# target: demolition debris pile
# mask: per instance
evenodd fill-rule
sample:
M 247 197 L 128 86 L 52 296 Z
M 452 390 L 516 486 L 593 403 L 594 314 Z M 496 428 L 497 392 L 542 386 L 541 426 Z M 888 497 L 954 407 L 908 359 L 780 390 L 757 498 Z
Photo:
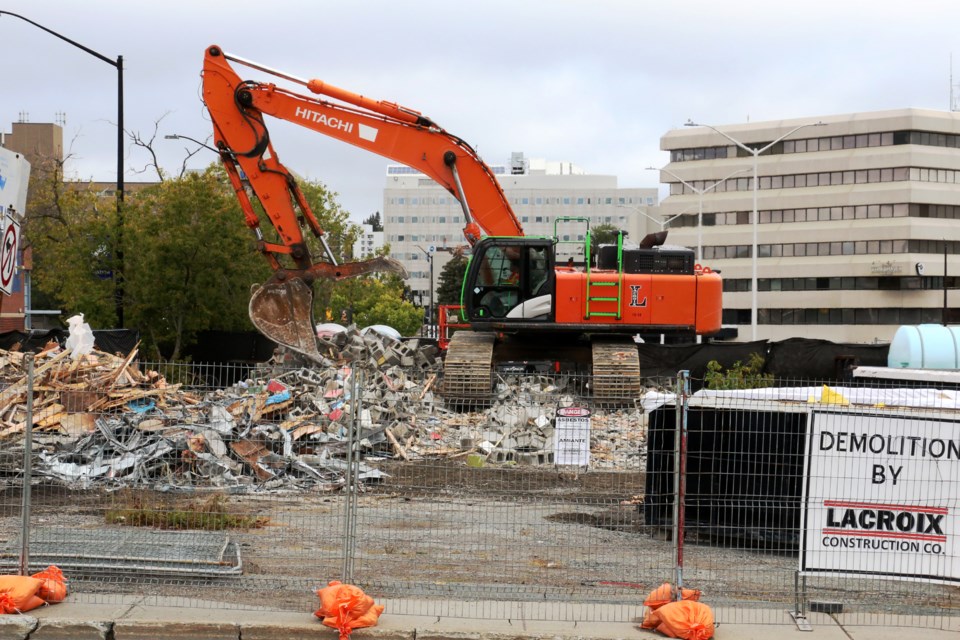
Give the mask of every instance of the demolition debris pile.
M 435 346 L 400 341 L 352 328 L 321 341 L 326 366 L 283 367 L 271 362 L 254 371 L 250 379 L 225 388 L 201 391 L 167 381 L 179 370 L 173 366 L 168 377 L 137 362 L 135 351 L 123 358 L 97 351 L 75 359 L 54 344 L 36 356 L 33 381 L 33 430 L 37 453 L 35 473 L 76 487 L 145 485 L 159 487 L 213 486 L 240 491 L 288 489 L 334 490 L 344 486 L 348 448 L 360 453 L 359 479 L 376 480 L 386 476 L 375 465 L 384 459 L 411 460 L 436 458 L 473 464 L 553 464 L 553 415 L 557 407 L 576 403 L 572 380 L 516 375 L 498 382 L 493 403 L 483 411 L 463 412 L 448 408 L 436 393 L 440 371 Z M 645 430 L 638 427 L 643 413 L 633 409 L 594 414 L 592 446 L 593 466 L 636 470 L 642 467 Z M 0 448 L 9 454 L 0 460 L 0 475 L 15 473 L 20 459 L 10 455 L 12 448 L 22 444 L 26 424 L 28 383 L 24 353 L 0 351 Z

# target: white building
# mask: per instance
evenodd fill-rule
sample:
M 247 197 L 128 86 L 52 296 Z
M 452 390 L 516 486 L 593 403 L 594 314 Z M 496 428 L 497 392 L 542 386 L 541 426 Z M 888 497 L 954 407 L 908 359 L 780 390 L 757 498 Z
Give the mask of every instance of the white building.
M 589 219 L 591 229 L 601 224 L 610 224 L 629 232 L 628 239 L 637 243 L 646 233 L 657 204 L 658 192 L 657 188 L 619 188 L 616 176 L 589 174 L 571 163 L 525 158 L 524 153 L 513 153 L 509 164 L 491 166 L 527 236 L 555 236 L 569 245 L 558 245 L 558 256 L 581 252 L 585 223 L 562 223 L 555 228 L 554 220 L 559 217 L 581 217 Z M 459 202 L 441 186 L 428 177 L 406 166 L 389 166 L 387 172 L 383 211 L 385 241 L 391 246 L 391 256 L 401 261 L 411 274 L 408 285 L 424 306 L 429 302 L 430 255 L 434 256 L 434 290 L 442 269 L 452 256 L 441 249 L 465 245 L 463 234 L 464 219 Z M 431 246 L 438 250 L 430 254 Z
M 358 260 L 371 256 L 384 247 L 384 231 L 374 231 L 372 225 L 368 224 L 361 224 L 362 233 L 353 246 L 353 259 Z
M 670 162 L 660 174 L 671 191 L 660 207 L 664 218 L 685 213 L 670 224 L 670 242 L 697 247 L 698 209 L 703 200 L 702 263 L 722 272 L 724 280 L 724 324 L 737 326 L 741 341 L 753 338 L 752 309 L 757 308 L 757 338 L 777 340 L 795 337 L 818 338 L 841 342 L 883 342 L 891 340 L 899 325 L 942 322 L 945 286 L 954 289 L 960 272 L 960 113 L 917 109 L 896 110 L 711 127 L 698 126 L 668 131 L 661 139 L 661 148 L 670 153 Z M 757 150 L 784 138 L 756 159 L 759 179 L 756 194 L 753 183 L 754 157 L 730 139 Z M 958 300 L 951 292 L 948 321 L 957 322 L 952 310 Z M 759 217 L 755 227 L 752 216 L 755 196 Z M 753 265 L 758 286 L 753 292 Z

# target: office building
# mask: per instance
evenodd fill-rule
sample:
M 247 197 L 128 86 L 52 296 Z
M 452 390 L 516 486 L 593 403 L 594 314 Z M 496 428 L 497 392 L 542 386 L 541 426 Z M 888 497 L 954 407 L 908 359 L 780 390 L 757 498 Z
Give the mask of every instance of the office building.
M 838 342 L 885 342 L 891 340 L 898 326 L 959 320 L 944 304 L 944 288 L 953 289 L 960 274 L 960 151 L 960 113 L 910 108 L 897 110 L 720 126 L 693 126 L 668 131 L 661 139 L 661 148 L 671 155 L 660 176 L 671 194 L 660 204 L 664 219 L 683 214 L 669 223 L 671 242 L 696 248 L 702 202 L 702 263 L 722 272 L 724 283 L 724 324 L 736 327 L 741 341 L 753 338 L 752 307 L 757 307 L 756 335 L 757 339 L 820 338 Z M 733 142 L 758 150 L 780 138 L 784 138 L 756 157 Z M 753 174 L 755 158 L 759 179 L 754 192 Z M 755 228 L 752 216 L 755 196 L 758 219 Z M 949 306 L 956 304 L 952 291 L 947 292 Z M 752 289 L 756 264 L 756 293 Z
M 359 260 L 376 254 L 376 252 L 384 247 L 384 231 L 374 231 L 372 224 L 360 224 L 361 234 L 354 244 L 352 251 L 352 255 L 354 259 Z
M 560 241 L 557 252 L 562 261 L 572 254 L 581 262 L 586 223 L 570 222 L 555 224 L 557 217 L 587 218 L 592 229 L 602 224 L 615 226 L 628 232 L 628 239 L 637 242 L 646 233 L 657 204 L 657 188 L 620 188 L 616 176 L 590 174 L 570 163 L 528 158 L 522 153 L 513 153 L 508 164 L 491 166 L 527 236 L 557 236 Z M 384 238 L 391 248 L 390 255 L 402 262 L 410 273 L 409 285 L 417 300 L 425 306 L 429 302 L 430 256 L 434 259 L 434 291 L 437 286 L 442 268 L 451 258 L 450 249 L 465 245 L 463 234 L 464 218 L 459 202 L 442 187 L 428 177 L 406 166 L 389 166 L 387 172 L 384 199 Z

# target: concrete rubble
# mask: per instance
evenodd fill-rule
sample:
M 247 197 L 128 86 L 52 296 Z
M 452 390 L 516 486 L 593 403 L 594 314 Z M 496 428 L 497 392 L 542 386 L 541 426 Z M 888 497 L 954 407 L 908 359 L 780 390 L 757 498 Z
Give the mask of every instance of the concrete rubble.
M 125 359 L 96 351 L 74 362 L 54 345 L 36 357 L 33 419 L 36 460 L 35 473 L 75 487 L 147 485 L 162 488 L 212 486 L 235 492 L 287 489 L 336 490 L 344 485 L 351 426 L 355 429 L 353 451 L 360 459 L 359 479 L 374 482 L 387 475 L 377 467 L 382 460 L 442 459 L 472 465 L 552 465 L 554 461 L 554 417 L 557 407 L 577 404 L 574 380 L 560 376 L 512 375 L 499 378 L 490 405 L 470 412 L 448 407 L 436 393 L 440 366 L 435 345 L 403 342 L 352 327 L 320 341 L 325 363 L 291 369 L 272 361 L 254 371 L 250 378 L 226 388 L 200 393 L 170 384 L 156 371 L 141 371 L 134 353 Z M 645 417 L 640 409 L 624 408 L 592 412 L 591 468 L 641 470 L 645 460 Z M 24 432 L 26 383 L 22 354 L 0 351 L 0 448 L 9 451 Z

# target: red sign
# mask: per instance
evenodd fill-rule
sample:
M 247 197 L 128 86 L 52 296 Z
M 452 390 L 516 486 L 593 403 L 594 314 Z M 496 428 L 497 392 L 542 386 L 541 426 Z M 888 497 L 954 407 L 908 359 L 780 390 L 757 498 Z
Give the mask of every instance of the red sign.
M 3 218 L 3 234 L 0 247 L 0 291 L 8 295 L 12 292 L 12 287 L 16 271 L 17 255 L 19 247 L 20 225 L 10 218 Z
M 589 409 L 584 407 L 563 407 L 557 409 L 557 415 L 564 417 L 588 417 L 592 414 Z

